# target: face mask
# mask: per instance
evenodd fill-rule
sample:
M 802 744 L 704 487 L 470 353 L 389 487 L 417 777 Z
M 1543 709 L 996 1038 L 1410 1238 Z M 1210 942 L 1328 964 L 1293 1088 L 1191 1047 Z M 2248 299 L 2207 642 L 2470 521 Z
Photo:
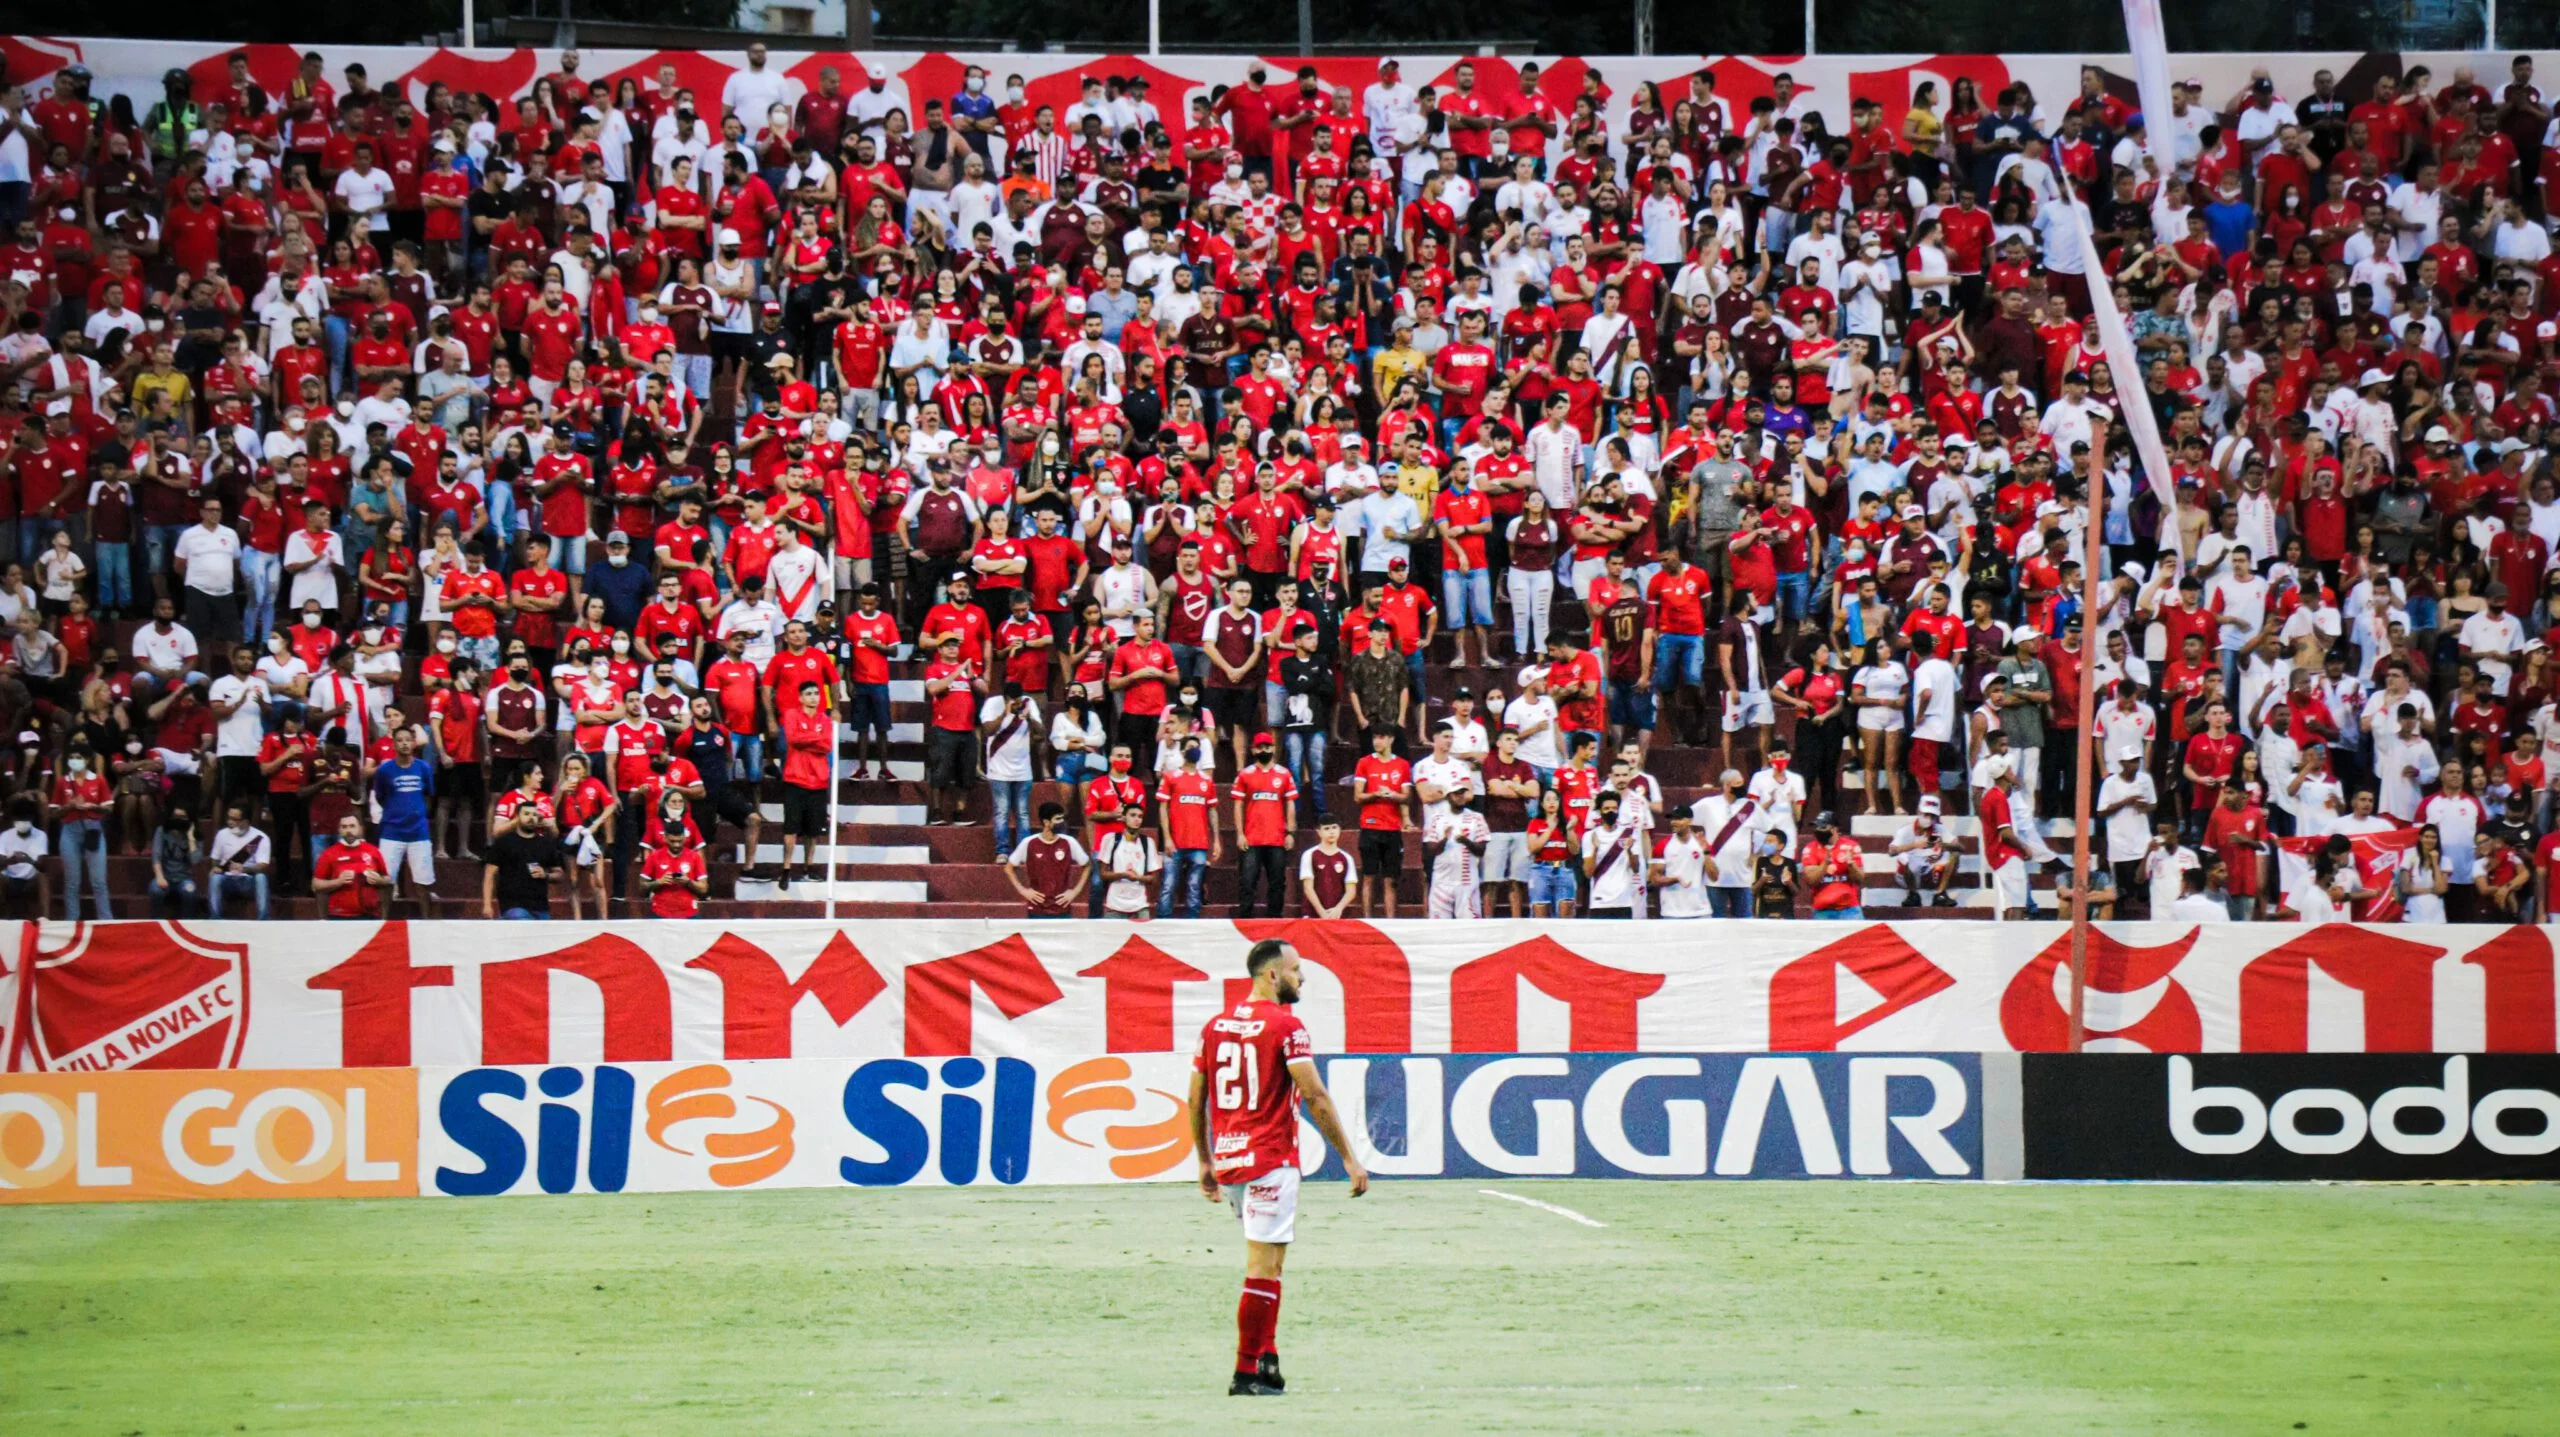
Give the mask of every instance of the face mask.
M 66 765 L 68 771 L 74 774 L 84 773 L 88 766 L 87 758 L 74 756 L 68 759 Z
M 601 679 L 608 677 L 610 670 L 609 664 L 601 659 L 590 662 L 589 671 L 592 678 Z
M 1132 766 L 1132 760 L 1125 758 L 1115 758 L 1110 761 L 1111 770 L 1115 773 L 1127 773 Z
M 510 668 L 509 672 L 512 679 L 518 682 L 524 682 L 529 677 L 529 668 L 525 666 L 516 666 Z
M 626 654 L 630 651 L 631 643 L 629 639 L 617 637 L 612 644 L 613 651 L 617 654 Z
M 1244 167 L 1239 163 L 1231 163 L 1226 166 L 1226 178 L 1231 181 L 1242 179 L 1244 172 Z
M 21 820 L 15 823 L 15 832 L 22 837 L 30 834 L 32 825 L 27 821 Z
M 971 77 L 965 81 L 965 88 L 969 94 L 978 94 L 983 92 L 985 88 L 985 80 L 981 77 Z
M 1018 104 L 1023 101 L 1025 94 L 1024 87 L 1020 85 L 1009 85 L 1006 92 L 1008 100 L 1013 103 Z
M 315 629 L 319 627 L 322 621 L 321 616 L 317 614 L 305 614 L 302 620 L 304 627 L 311 629 Z
M 456 641 L 450 638 L 439 639 L 437 649 L 440 654 L 450 654 L 456 651 L 457 646 Z

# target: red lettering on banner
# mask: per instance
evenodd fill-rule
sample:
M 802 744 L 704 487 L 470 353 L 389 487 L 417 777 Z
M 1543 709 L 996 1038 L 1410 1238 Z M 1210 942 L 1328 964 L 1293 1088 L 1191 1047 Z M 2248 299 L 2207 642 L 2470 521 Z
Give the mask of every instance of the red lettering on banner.
M 1109 957 L 1079 972 L 1077 976 L 1103 979 L 1106 1022 L 1105 1051 L 1113 1053 L 1174 1051 L 1173 991 L 1176 984 L 1207 981 L 1208 975 L 1167 953 L 1141 937 L 1131 937 Z
M 1832 1051 L 1839 1042 L 1954 985 L 1956 980 L 1909 945 L 1887 925 L 1875 924 L 1780 967 L 1771 977 L 1769 991 L 1769 1045 L 1771 1051 Z M 1837 974 L 1845 968 L 1880 995 L 1880 1001 L 1845 1022 L 1838 1013 Z
M 2000 1013 L 2003 1035 L 2020 1052 L 2058 1052 L 2068 1050 L 2070 1015 L 2055 990 L 2056 975 L 2069 960 L 2070 939 L 2067 934 L 2052 943 L 2013 977 L 2002 997 Z M 2087 992 L 2126 995 L 2167 980 L 2197 942 L 2200 929 L 2175 943 L 2153 947 L 2128 946 L 2093 927 L 2090 934 L 2085 982 Z M 2084 1039 L 2119 1039 L 2155 1053 L 2200 1051 L 2202 1044 L 2201 1017 L 2192 997 L 2183 986 L 2173 981 L 2144 1017 L 2118 1030 L 2084 1029 Z
M 2433 966 L 2446 950 L 2343 924 L 2324 924 L 2248 962 L 2239 975 L 2240 1050 L 2246 1052 L 2307 1052 L 2309 972 L 2315 964 L 2330 978 L 2362 994 L 2364 1014 L 2363 1052 L 2424 1052 L 2433 1050 Z
M 2545 929 L 2535 926 L 2516 926 L 2461 957 L 2462 962 L 2485 970 L 2485 1051 L 2545 1053 L 2555 1052 L 2555 990 L 2554 953 Z
M 1569 1049 L 1580 1052 L 1630 1052 L 1638 1048 L 1638 1009 L 1642 1000 L 1662 988 L 1666 975 L 1623 970 L 1597 963 L 1542 935 L 1457 967 L 1450 979 L 1451 1052 L 1512 1052 L 1518 1050 L 1518 983 L 1522 979 L 1569 1006 Z
M 723 986 L 723 1055 L 731 1060 L 792 1057 L 792 1014 L 801 999 L 814 996 L 839 1027 L 848 1022 L 886 990 L 887 981 L 841 931 L 834 935 L 796 981 L 786 978 L 779 963 L 769 953 L 735 933 L 726 933 L 708 950 L 684 966 L 712 973 Z
M 905 968 L 905 1051 L 908 1056 L 966 1055 L 973 1050 L 971 987 L 982 990 L 1002 1015 L 1013 1020 L 1064 997 L 1045 967 L 1018 934 L 967 952 Z
M 409 1066 L 412 1062 L 411 993 L 419 987 L 450 987 L 454 980 L 451 965 L 412 965 L 406 921 L 385 922 L 353 956 L 305 980 L 308 988 L 340 992 L 342 1065 L 349 1066 Z
M 1318 963 L 1339 981 L 1344 991 L 1345 1052 L 1411 1052 L 1412 981 L 1409 964 L 1398 945 L 1368 922 L 1345 920 L 1256 920 L 1236 923 L 1237 929 L 1251 942 L 1274 937 L 1291 943 L 1303 961 Z M 1230 1003 L 1241 1000 L 1236 980 L 1227 986 Z
M 601 934 L 554 953 L 488 964 L 481 968 L 483 1062 L 490 1064 L 539 1064 L 552 1060 L 550 976 L 555 972 L 573 973 L 594 983 L 602 994 L 604 1010 L 602 1056 L 608 1062 L 656 1061 L 671 1058 L 671 1007 L 668 986 L 655 958 L 630 940 L 609 934 Z

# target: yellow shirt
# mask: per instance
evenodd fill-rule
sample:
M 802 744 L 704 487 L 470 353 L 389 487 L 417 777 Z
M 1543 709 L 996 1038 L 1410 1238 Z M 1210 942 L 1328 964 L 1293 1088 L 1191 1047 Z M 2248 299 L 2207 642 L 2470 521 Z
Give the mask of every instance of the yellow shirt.
M 1934 147 L 1939 141 L 1942 130 L 1941 121 L 1934 113 L 1916 108 L 1908 111 L 1904 124 L 1905 135 L 1916 145 Z
M 1374 393 L 1383 398 L 1393 395 L 1399 382 L 1405 377 L 1422 371 L 1428 362 L 1426 356 L 1408 343 L 1380 352 L 1373 360 Z
M 189 403 L 192 393 L 191 381 L 183 371 L 173 369 L 165 375 L 146 370 L 131 381 L 130 394 L 136 412 L 149 413 L 151 395 L 164 392 L 168 395 L 172 413 L 181 412 Z
M 1439 474 L 1428 462 L 1416 462 L 1409 464 L 1398 463 L 1394 477 L 1398 490 L 1412 500 L 1423 518 L 1428 519 L 1432 516 L 1439 487 Z

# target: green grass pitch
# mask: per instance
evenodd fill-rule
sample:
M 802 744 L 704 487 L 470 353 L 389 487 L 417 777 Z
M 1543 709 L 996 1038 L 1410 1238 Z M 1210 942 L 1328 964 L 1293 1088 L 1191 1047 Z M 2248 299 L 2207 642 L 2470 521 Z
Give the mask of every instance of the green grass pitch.
M 1478 1182 L 1405 1182 L 1352 1202 L 1339 1183 L 1308 1187 L 1279 1337 L 1292 1392 L 1280 1400 L 1226 1398 L 1241 1248 L 1233 1219 L 1186 1188 L 846 1191 L 447 1201 L 151 1204 L 0 1211 L 0 1433 L 1199 1432 L 1208 1421 L 1280 1430 L 1343 1422 L 1389 1432 L 2550 1432 L 2560 1427 L 2560 1187 L 2032 1186 L 1514 1182 L 1499 1189 L 1574 1209 L 1604 1228 L 1486 1195 Z

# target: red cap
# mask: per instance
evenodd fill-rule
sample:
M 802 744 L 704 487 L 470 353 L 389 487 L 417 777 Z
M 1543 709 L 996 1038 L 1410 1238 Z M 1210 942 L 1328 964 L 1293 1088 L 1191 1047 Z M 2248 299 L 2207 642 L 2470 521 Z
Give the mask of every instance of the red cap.
M 1268 731 L 1257 732 L 1253 737 L 1252 744 L 1257 745 L 1274 744 L 1276 741 L 1274 735 Z

